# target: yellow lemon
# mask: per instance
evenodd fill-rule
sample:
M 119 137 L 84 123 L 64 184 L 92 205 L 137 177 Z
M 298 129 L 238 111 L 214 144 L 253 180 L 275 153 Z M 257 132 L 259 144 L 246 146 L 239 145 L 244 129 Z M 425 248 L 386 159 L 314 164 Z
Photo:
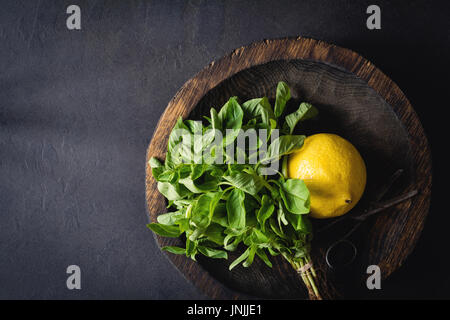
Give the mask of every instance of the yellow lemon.
M 287 165 L 288 177 L 302 179 L 310 191 L 310 206 L 311 210 L 310 215 L 315 218 L 330 218 L 340 216 L 346 213 L 354 207 L 360 199 L 364 191 L 366 183 L 366 166 L 361 156 L 355 147 L 348 141 L 338 135 L 321 133 L 309 136 L 305 139 L 303 147 L 298 151 L 289 155 Z

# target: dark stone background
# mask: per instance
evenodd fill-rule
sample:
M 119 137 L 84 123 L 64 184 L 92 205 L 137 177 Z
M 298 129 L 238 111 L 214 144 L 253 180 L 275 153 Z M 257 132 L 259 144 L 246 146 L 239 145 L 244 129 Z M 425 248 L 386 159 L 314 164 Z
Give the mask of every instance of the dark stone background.
M 449 298 L 450 280 L 448 269 L 448 227 L 450 220 L 448 210 L 444 206 L 445 178 L 442 171 L 448 158 L 443 151 L 449 144 L 438 140 L 447 134 L 448 121 L 443 113 L 448 107 L 449 8 L 444 1 L 408 1 L 393 3 L 386 1 L 217 1 L 0 1 L 0 299 L 45 299 L 114 298 L 176 299 L 205 298 L 169 262 L 159 250 L 150 231 L 146 229 L 147 218 L 144 197 L 144 176 L 145 152 L 157 122 L 166 105 L 182 84 L 209 63 L 236 48 L 261 39 L 302 35 L 324 40 L 356 51 L 374 63 L 397 83 L 411 101 L 421 119 L 433 150 L 434 171 L 432 208 L 418 246 L 402 268 L 382 284 L 382 291 L 366 293 L 368 298 Z M 65 25 L 66 9 L 69 4 L 79 4 L 82 11 L 82 31 L 68 31 Z M 375 3 L 382 8 L 382 30 L 368 31 L 365 26 L 367 5 Z M 82 290 L 67 291 L 65 270 L 70 263 L 80 265 L 82 272 Z

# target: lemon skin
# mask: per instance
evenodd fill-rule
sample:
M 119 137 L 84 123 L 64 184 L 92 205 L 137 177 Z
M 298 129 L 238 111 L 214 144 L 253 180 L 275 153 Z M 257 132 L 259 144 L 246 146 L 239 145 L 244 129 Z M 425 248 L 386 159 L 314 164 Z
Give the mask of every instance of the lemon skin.
M 303 147 L 296 152 L 289 155 L 287 166 L 288 174 L 289 178 L 295 178 L 302 179 L 308 188 L 310 192 L 311 209 L 310 216 L 321 219 L 340 216 L 351 210 L 358 202 L 362 196 L 365 188 L 367 175 L 365 163 L 358 151 L 350 142 L 339 136 L 334 134 L 321 133 L 309 136 L 305 139 Z

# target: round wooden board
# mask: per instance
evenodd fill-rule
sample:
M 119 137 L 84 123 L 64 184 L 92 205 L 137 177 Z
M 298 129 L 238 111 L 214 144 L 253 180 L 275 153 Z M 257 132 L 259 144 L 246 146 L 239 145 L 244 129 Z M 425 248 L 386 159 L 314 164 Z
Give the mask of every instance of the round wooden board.
M 367 276 L 365 270 L 369 264 L 379 265 L 384 279 L 400 267 L 414 247 L 420 235 L 430 204 L 431 182 L 431 156 L 427 140 L 419 120 L 410 103 L 397 85 L 371 63 L 353 51 L 312 39 L 299 37 L 286 39 L 267 40 L 236 49 L 230 54 L 212 63 L 183 85 L 168 105 L 159 122 L 147 151 L 146 172 L 146 202 L 151 221 L 156 222 L 156 216 L 167 211 L 165 199 L 159 192 L 148 163 L 151 156 L 164 160 L 167 149 L 168 136 L 178 117 L 197 117 L 213 106 L 219 109 L 229 96 L 236 95 L 243 99 L 266 95 L 273 99 L 276 82 L 284 80 L 292 87 L 294 102 L 307 101 L 317 105 L 325 120 L 316 124 L 322 131 L 335 132 L 347 138 L 358 147 L 368 166 L 368 186 L 365 194 L 370 196 L 392 171 L 400 167 L 406 170 L 406 176 L 396 188 L 396 193 L 419 189 L 419 195 L 369 220 L 362 229 L 362 235 L 357 243 L 360 254 L 350 273 L 339 275 L 330 272 L 324 262 L 324 252 L 329 243 L 317 240 L 313 244 L 313 260 L 319 271 L 319 287 L 324 298 L 332 299 L 351 296 L 352 290 L 361 285 Z M 275 257 L 272 270 L 257 262 L 249 269 L 237 268 L 230 273 L 227 268 L 229 261 L 200 258 L 197 263 L 185 257 L 168 253 L 168 257 L 184 276 L 210 297 L 216 299 L 267 298 L 308 298 L 299 278 L 287 263 Z M 155 236 L 160 246 L 181 244 L 182 240 Z

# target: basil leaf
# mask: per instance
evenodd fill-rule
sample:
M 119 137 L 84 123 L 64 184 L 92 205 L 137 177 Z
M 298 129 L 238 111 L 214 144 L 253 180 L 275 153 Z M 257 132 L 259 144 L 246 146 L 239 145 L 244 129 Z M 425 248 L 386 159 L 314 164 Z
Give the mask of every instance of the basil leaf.
M 244 204 L 247 215 L 248 217 L 249 213 L 255 213 L 254 215 L 255 219 L 256 219 L 256 211 L 260 209 L 261 204 L 252 196 L 250 194 L 246 193 L 245 196 Z M 257 220 L 255 220 L 255 226 L 256 224 L 256 222 Z
M 210 165 L 209 167 L 208 165 L 207 171 L 210 171 L 211 176 L 219 178 L 222 178 L 224 174 L 224 170 L 218 166 Z
M 312 229 L 312 227 L 311 223 L 307 217 L 306 215 L 300 214 L 295 214 L 288 212 L 286 214 L 287 221 L 288 220 L 296 231 L 301 231 L 305 233 L 311 233 Z
M 176 224 L 178 220 L 184 217 L 184 216 L 183 212 L 177 211 L 175 212 L 170 212 L 163 214 L 159 215 L 157 218 L 158 223 L 166 225 L 172 225 Z
M 318 115 L 318 110 L 312 105 L 309 103 L 302 102 L 299 107 L 298 110 L 290 114 L 285 117 L 285 124 L 289 129 L 289 133 L 292 134 L 298 122 L 301 121 L 307 120 L 313 118 Z
M 166 168 L 172 168 L 179 164 L 183 162 L 183 158 L 187 158 L 188 161 L 191 155 L 189 152 L 190 143 L 183 142 L 183 136 L 191 137 L 192 135 L 188 127 L 184 123 L 181 117 L 179 117 L 176 123 L 169 136 L 168 146 L 168 150 L 166 156 L 165 164 Z
M 191 241 L 190 239 L 190 235 L 187 234 L 186 245 L 186 256 L 191 258 L 191 259 L 195 260 L 195 256 L 197 252 L 197 244 L 195 241 Z
M 186 249 L 184 248 L 173 246 L 164 246 L 166 247 L 162 247 L 161 250 L 169 252 L 175 254 L 184 254 L 186 253 Z
M 153 168 L 163 167 L 162 163 L 156 158 L 155 157 L 151 157 L 151 159 L 149 161 L 150 166 Z
M 183 198 L 187 196 L 190 192 L 187 188 L 182 185 L 180 185 L 177 183 L 173 184 L 169 182 L 158 182 L 157 187 L 160 192 L 169 200 L 178 200 Z
M 257 219 L 260 224 L 261 228 L 264 233 L 265 230 L 265 223 L 268 218 L 273 214 L 275 207 L 271 199 L 267 195 L 263 195 L 262 197 L 261 206 L 257 213 Z
M 250 248 L 247 248 L 242 255 L 241 255 L 230 264 L 229 269 L 230 271 L 240 263 L 243 261 L 248 257 L 250 252 Z
M 201 131 L 193 136 L 193 146 L 194 154 L 193 163 L 200 164 L 204 163 L 204 154 L 211 150 L 212 144 L 216 137 L 216 131 L 212 129 L 207 129 L 203 132 Z M 216 144 L 222 144 L 222 141 L 220 141 Z
M 241 130 L 243 118 L 243 111 L 241 107 L 238 103 L 236 97 L 231 97 L 228 101 L 221 109 L 218 114 L 218 119 L 222 126 L 222 130 L 226 133 L 223 142 L 224 145 L 228 145 L 234 141 Z
M 243 234 L 237 234 L 231 233 L 227 235 L 224 240 L 224 248 L 229 251 L 234 251 L 242 240 L 243 238 Z M 232 238 L 234 238 L 234 240 L 230 243 L 229 243 Z
M 262 98 L 258 98 L 249 100 L 242 104 L 242 108 L 246 117 L 252 120 L 256 117 L 261 117 L 262 123 L 266 124 L 268 129 L 270 126 L 270 119 L 276 119 L 271 106 L 266 96 Z M 253 126 L 254 128 L 256 121 Z
M 213 258 L 218 258 L 227 259 L 228 257 L 227 253 L 225 251 L 216 249 L 210 248 L 203 246 L 199 246 L 198 249 L 199 252 L 208 257 Z
M 179 183 L 184 185 L 187 189 L 193 193 L 204 193 L 209 191 L 213 191 L 217 190 L 217 187 L 219 180 L 218 178 L 214 177 L 209 174 L 205 174 L 199 182 L 200 179 L 194 181 L 193 179 L 189 177 L 185 178 L 179 180 Z
M 252 231 L 251 238 L 251 242 L 256 245 L 265 245 L 269 244 L 270 241 L 268 237 L 261 231 L 255 228 Z
M 178 210 L 185 209 L 188 211 L 190 207 L 190 205 L 194 202 L 196 201 L 192 200 L 186 199 L 181 199 L 179 200 L 174 200 L 173 203 L 176 207 Z
M 293 248 L 294 253 L 294 257 L 298 259 L 298 258 L 302 258 L 306 256 L 308 253 L 309 249 L 306 247 L 299 247 L 297 246 Z
M 246 260 L 243 264 L 244 267 L 248 267 L 253 263 L 257 248 L 256 246 L 252 245 L 248 248 L 250 249 L 248 256 Z
M 239 189 L 233 189 L 229 195 L 227 200 L 226 205 L 228 216 L 228 224 L 230 228 L 237 229 L 241 229 L 245 228 L 246 220 L 246 213 L 244 203 L 245 196 L 243 191 Z
M 257 249 L 256 254 L 262 259 L 265 264 L 271 268 L 272 268 L 272 264 L 269 259 L 267 255 L 264 251 L 263 249 Z
M 206 167 L 206 165 L 204 164 L 194 164 L 192 165 L 191 166 L 191 172 L 190 177 L 192 180 L 196 180 L 197 179 L 201 176 L 202 176 L 205 171 Z
M 285 106 L 287 102 L 291 97 L 290 93 L 290 89 L 286 83 L 282 81 L 278 83 L 276 91 L 276 95 L 275 108 L 274 113 L 277 118 L 281 116 L 284 110 Z
M 282 229 L 282 224 L 284 225 L 288 225 L 288 222 L 285 215 L 285 211 L 283 205 L 280 200 L 280 202 L 279 203 L 277 215 L 278 224 L 280 228 L 281 231 Z
M 193 228 L 195 229 L 190 229 L 189 235 L 187 239 L 196 243 L 198 242 L 197 240 L 203 235 L 205 228 Z
M 164 168 L 162 164 L 157 158 L 153 157 L 149 160 L 149 163 L 151 167 L 153 177 L 158 181 L 159 177 L 162 172 L 164 172 Z
M 294 214 L 305 214 L 309 213 L 310 209 L 310 195 L 309 191 L 303 181 L 299 179 L 287 179 L 286 181 L 281 183 L 280 194 L 286 208 L 290 212 Z
M 219 202 L 216 207 L 212 217 L 212 222 L 216 223 L 224 227 L 228 227 L 228 218 L 227 214 L 226 203 L 224 202 Z
M 263 186 L 263 182 L 261 177 L 255 174 L 250 174 L 243 172 L 233 172 L 230 176 L 226 176 L 222 177 L 232 185 L 237 188 L 252 195 L 256 195 L 260 191 Z
M 211 121 L 212 127 L 214 130 L 218 130 L 222 131 L 222 124 L 220 119 L 219 118 L 217 111 L 213 108 L 210 109 Z
M 192 134 L 202 134 L 203 130 L 203 126 L 201 122 L 202 121 L 186 120 L 184 122 L 186 126 Z
M 269 222 L 269 224 L 272 230 L 276 235 L 282 239 L 286 239 L 286 236 L 281 228 L 280 224 L 279 222 L 277 226 L 277 223 L 275 219 L 270 219 Z
M 217 204 L 220 199 L 222 193 L 220 192 L 214 193 L 210 192 L 205 194 L 200 195 L 196 202 L 193 206 L 191 214 L 191 222 L 199 228 L 206 228 L 210 224 L 215 208 Z
M 240 129 L 242 126 L 243 115 L 243 111 L 241 107 L 237 101 L 237 97 L 231 97 L 228 101 L 221 109 L 218 114 L 218 117 L 222 124 L 222 129 Z
M 165 170 L 159 174 L 156 180 L 159 182 L 166 182 L 175 183 L 177 178 L 177 172 L 172 169 L 167 169 L 169 170 Z M 159 169 L 158 167 L 157 169 Z
M 154 232 L 161 236 L 168 237 L 179 237 L 181 234 L 180 230 L 178 226 L 172 226 L 156 223 L 151 223 L 146 226 Z
M 207 239 L 219 245 L 223 246 L 225 237 L 224 232 L 225 228 L 216 223 L 211 223 L 207 228 L 204 233 Z
M 189 164 L 182 164 L 178 165 L 176 169 L 175 169 L 178 175 L 177 178 L 180 179 L 186 178 L 190 176 L 191 174 L 191 165 Z
M 185 232 L 191 228 L 188 218 L 179 218 L 181 219 L 177 220 L 177 224 L 179 227 L 181 233 Z
M 302 147 L 305 139 L 305 135 L 285 135 L 279 137 L 273 141 L 269 146 L 266 154 L 264 158 L 260 162 L 266 163 L 275 160 L 277 160 L 284 155 L 286 155 L 294 152 Z

